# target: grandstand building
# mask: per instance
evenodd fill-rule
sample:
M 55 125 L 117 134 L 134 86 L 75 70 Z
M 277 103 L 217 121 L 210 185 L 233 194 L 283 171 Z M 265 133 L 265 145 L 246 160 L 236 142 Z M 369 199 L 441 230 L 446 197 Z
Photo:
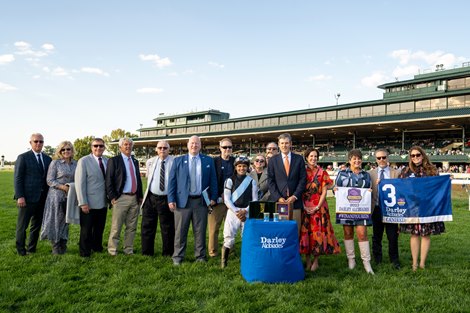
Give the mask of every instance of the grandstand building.
M 186 142 L 191 135 L 198 135 L 201 139 L 204 153 L 218 154 L 218 141 L 227 136 L 233 141 L 235 153 L 249 155 L 263 151 L 266 144 L 271 141 L 276 141 L 279 134 L 287 132 L 293 136 L 294 151 L 300 153 L 308 147 L 314 146 L 319 149 L 322 155 L 320 163 L 337 165 L 344 162 L 347 151 L 353 148 L 362 149 L 366 161 L 376 148 L 383 147 L 388 148 L 392 154 L 391 162 L 407 162 L 406 150 L 414 144 L 422 146 L 431 156 L 432 161 L 442 166 L 470 163 L 470 141 L 467 137 L 470 132 L 470 61 L 460 67 L 452 69 L 443 69 L 442 65 L 438 65 L 435 70 L 421 73 L 409 80 L 390 82 L 377 87 L 384 90 L 383 99 L 323 107 L 236 118 L 230 118 L 229 113 L 211 110 L 174 115 L 168 115 L 161 113 L 155 118 L 156 126 L 138 129 L 140 136 L 134 139 L 135 147 L 144 147 L 148 156 L 153 155 L 156 142 L 164 139 L 170 142 L 173 154 L 186 154 Z

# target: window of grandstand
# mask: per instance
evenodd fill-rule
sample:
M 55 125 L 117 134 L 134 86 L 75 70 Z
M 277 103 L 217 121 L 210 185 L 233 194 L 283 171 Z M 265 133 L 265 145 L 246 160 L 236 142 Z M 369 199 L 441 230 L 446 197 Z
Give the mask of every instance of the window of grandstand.
M 451 108 L 458 108 L 463 107 L 470 106 L 470 96 L 457 96 L 455 97 L 449 97 L 448 100 L 448 107 Z
M 385 105 L 378 105 L 373 107 L 373 115 L 376 116 L 381 115 L 385 115 Z
M 334 111 L 330 111 L 326 112 L 326 120 L 335 120 L 337 119 L 336 110 Z
M 439 110 L 446 109 L 447 106 L 446 101 L 447 103 L 447 98 L 438 98 L 436 99 L 431 99 L 431 110 Z

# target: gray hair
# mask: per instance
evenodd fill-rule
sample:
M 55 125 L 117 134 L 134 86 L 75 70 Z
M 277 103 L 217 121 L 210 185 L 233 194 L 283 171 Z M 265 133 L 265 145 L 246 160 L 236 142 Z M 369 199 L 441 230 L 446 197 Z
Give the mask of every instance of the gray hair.
M 120 139 L 119 142 L 119 147 L 121 147 L 125 141 L 131 143 L 132 147 L 134 144 L 134 143 L 132 139 L 128 137 L 124 137 Z

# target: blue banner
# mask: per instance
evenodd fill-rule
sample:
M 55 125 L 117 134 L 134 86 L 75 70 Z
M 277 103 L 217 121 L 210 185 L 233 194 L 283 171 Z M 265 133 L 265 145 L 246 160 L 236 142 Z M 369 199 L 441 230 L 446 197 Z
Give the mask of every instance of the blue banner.
M 381 181 L 378 187 L 379 202 L 381 209 L 384 223 L 412 224 L 423 223 L 428 223 L 442 221 L 452 221 L 451 186 L 451 181 L 448 175 L 416 178 L 396 179 L 385 179 Z

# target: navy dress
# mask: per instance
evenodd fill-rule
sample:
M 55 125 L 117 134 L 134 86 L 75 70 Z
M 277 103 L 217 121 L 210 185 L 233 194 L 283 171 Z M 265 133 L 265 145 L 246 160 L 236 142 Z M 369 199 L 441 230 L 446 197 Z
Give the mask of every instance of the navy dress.
M 367 188 L 371 188 L 371 179 L 370 174 L 362 169 L 359 173 L 356 174 L 349 169 L 340 171 L 337 176 L 335 183 L 336 187 L 348 187 Z M 370 219 L 352 220 L 336 218 L 336 224 L 348 225 L 353 226 L 360 226 L 358 225 L 367 226 L 372 226 L 372 220 Z

